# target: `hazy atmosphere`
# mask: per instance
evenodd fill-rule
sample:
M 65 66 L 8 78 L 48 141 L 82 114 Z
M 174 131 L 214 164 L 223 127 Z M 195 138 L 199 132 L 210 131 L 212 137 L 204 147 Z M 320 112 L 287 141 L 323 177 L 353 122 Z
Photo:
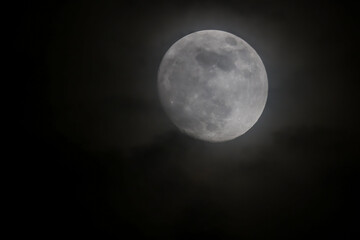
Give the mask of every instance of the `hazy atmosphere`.
M 28 171 L 21 180 L 27 203 L 21 205 L 21 217 L 24 221 L 24 230 L 41 236 L 114 237 L 180 239 L 210 237 L 221 239 L 356 239 L 355 234 L 359 233 L 358 219 L 359 207 L 359 129 L 358 125 L 359 53 L 358 13 L 354 4 L 336 1 L 178 1 L 54 1 L 48 2 L 30 1 L 19 5 L 13 25 L 15 30 L 14 41 L 16 58 L 14 76 L 17 95 L 13 104 L 18 110 L 16 134 L 21 137 L 16 147 Z M 157 85 L 157 74 L 163 56 L 172 44 L 187 34 L 206 29 L 222 30 L 240 37 L 254 48 L 265 66 L 268 80 L 268 95 L 264 111 L 255 125 L 243 135 L 231 141 L 219 143 L 212 143 L 194 139 L 180 132 L 166 114 L 160 102 Z

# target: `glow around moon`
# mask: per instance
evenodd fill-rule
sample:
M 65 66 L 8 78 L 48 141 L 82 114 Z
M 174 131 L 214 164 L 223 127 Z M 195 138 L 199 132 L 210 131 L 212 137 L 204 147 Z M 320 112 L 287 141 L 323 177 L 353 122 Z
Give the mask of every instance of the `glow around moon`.
M 158 73 L 158 88 L 161 102 L 166 112 L 174 124 L 182 131 L 195 138 L 212 142 L 219 142 L 233 139 L 245 133 L 256 123 L 263 111 L 267 99 L 268 83 L 265 68 L 260 58 L 253 48 L 242 39 L 227 32 L 215 30 L 204 30 L 187 35 L 173 44 L 163 57 Z

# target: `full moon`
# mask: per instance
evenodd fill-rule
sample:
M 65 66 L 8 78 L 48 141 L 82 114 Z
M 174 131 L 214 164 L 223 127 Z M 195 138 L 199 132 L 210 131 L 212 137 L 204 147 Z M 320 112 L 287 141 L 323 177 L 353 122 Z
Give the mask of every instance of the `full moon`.
M 268 82 L 265 68 L 260 58 L 254 49 L 242 39 L 230 33 L 217 30 L 205 30 L 192 33 L 181 38 L 170 47 L 162 59 L 158 72 L 158 89 L 161 103 L 172 122 L 183 132 L 197 139 L 213 142 L 219 142 L 231 140 L 243 134 L 253 127 L 263 112 L 267 98 Z

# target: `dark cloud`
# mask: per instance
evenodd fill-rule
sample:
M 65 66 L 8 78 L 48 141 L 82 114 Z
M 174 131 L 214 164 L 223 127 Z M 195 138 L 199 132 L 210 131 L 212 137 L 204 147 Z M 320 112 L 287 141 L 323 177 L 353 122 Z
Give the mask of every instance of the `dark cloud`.
M 277 234 L 280 229 L 291 236 L 291 228 L 298 234 L 295 238 L 310 232 L 320 233 L 331 226 L 338 227 L 339 233 L 345 229 L 353 231 L 350 227 L 355 218 L 355 214 L 347 214 L 343 212 L 351 210 L 346 207 L 348 199 L 355 197 L 355 189 L 344 191 L 344 187 L 356 178 L 356 170 L 346 168 L 353 163 L 353 155 L 344 153 L 350 153 L 354 147 L 354 136 L 339 129 L 329 129 L 320 126 L 296 127 L 282 130 L 274 134 L 272 144 L 242 148 L 238 146 L 216 155 L 219 147 L 188 139 L 175 133 L 168 135 L 138 152 L 131 162 L 135 167 L 139 177 L 145 177 L 140 185 L 148 195 L 144 198 L 146 203 L 155 206 L 154 212 L 147 213 L 149 206 L 144 207 L 142 214 L 153 216 L 162 211 L 172 215 L 161 216 L 162 221 L 170 220 L 176 225 L 183 225 L 187 230 L 191 229 L 210 234 L 227 229 L 230 232 L 221 232 L 222 236 L 228 233 L 243 237 L 242 229 L 246 227 L 257 231 L 256 236 Z M 220 225 L 221 229 L 214 227 L 203 230 L 213 224 Z M 347 218 L 339 226 L 338 218 Z M 176 213 L 168 212 L 168 208 L 174 208 Z M 146 163 L 149 159 L 153 160 L 150 167 Z M 159 228 L 164 227 L 161 222 L 152 224 L 159 224 Z M 181 232 L 171 229 L 175 235 Z M 132 171 L 129 178 L 136 176 Z M 132 189 L 138 189 L 135 185 Z
M 271 144 L 245 147 L 235 143 L 228 145 L 209 144 L 189 138 L 175 131 L 160 136 L 150 144 L 131 149 L 130 153 L 109 152 L 94 154 L 67 159 L 69 166 L 64 172 L 72 171 L 71 181 L 59 184 L 61 186 L 66 183 L 71 187 L 74 180 L 78 185 L 74 193 L 77 198 L 66 203 L 77 215 L 82 213 L 75 207 L 81 207 L 86 213 L 92 215 L 95 226 L 103 224 L 106 230 L 117 236 L 129 231 L 139 236 L 163 236 L 182 237 L 189 235 L 231 237 L 287 237 L 300 238 L 309 234 L 316 236 L 345 235 L 355 231 L 354 221 L 356 216 L 352 209 L 356 200 L 356 188 L 352 183 L 358 179 L 353 163 L 354 156 L 351 152 L 355 144 L 355 136 L 340 129 L 330 129 L 319 126 L 306 126 L 290 128 L 274 133 Z M 68 189 L 56 189 L 56 194 L 68 193 Z M 74 150 L 69 150 L 68 154 L 74 157 Z M 108 226 L 116 226 L 111 231 Z

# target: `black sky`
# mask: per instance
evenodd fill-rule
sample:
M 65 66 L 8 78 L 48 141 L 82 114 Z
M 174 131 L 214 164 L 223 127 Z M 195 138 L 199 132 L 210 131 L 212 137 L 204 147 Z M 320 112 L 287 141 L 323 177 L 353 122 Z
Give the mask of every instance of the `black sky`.
M 127 235 L 144 238 L 180 239 L 210 237 L 221 239 L 299 239 L 320 238 L 353 239 L 358 232 L 359 150 L 358 104 L 359 74 L 359 22 L 355 5 L 344 1 L 178 1 L 55 1 L 49 2 L 29 1 L 16 7 L 16 14 L 10 24 L 15 30 L 13 42 L 15 46 L 13 80 L 16 86 L 16 96 L 12 102 L 16 110 L 16 152 L 27 172 L 19 177 L 21 197 L 19 201 L 21 231 L 46 237 L 90 236 L 122 238 Z M 161 107 L 157 92 L 156 80 L 158 67 L 165 52 L 177 40 L 188 33 L 206 29 L 216 29 L 230 32 L 246 40 L 261 57 L 267 70 L 269 85 L 268 101 L 263 114 L 255 126 L 244 135 L 230 142 L 213 144 L 196 140 L 182 134 L 173 126 Z

